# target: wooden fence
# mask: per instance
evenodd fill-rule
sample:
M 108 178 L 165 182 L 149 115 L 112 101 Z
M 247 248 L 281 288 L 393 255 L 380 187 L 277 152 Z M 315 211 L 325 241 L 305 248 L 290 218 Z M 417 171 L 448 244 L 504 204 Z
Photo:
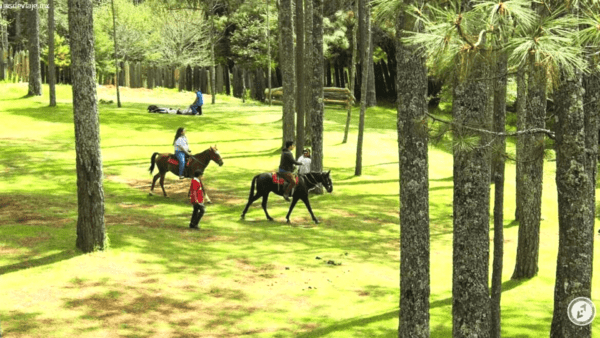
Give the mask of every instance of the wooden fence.
M 354 96 L 348 88 L 326 87 L 323 88 L 324 92 L 324 103 L 331 105 L 340 105 L 347 109 L 351 109 L 354 104 L 356 100 Z M 272 103 L 277 104 L 283 104 L 282 99 L 283 95 L 283 91 L 282 86 L 278 88 L 273 88 L 271 91 Z M 268 89 L 265 90 L 265 95 L 268 100 Z

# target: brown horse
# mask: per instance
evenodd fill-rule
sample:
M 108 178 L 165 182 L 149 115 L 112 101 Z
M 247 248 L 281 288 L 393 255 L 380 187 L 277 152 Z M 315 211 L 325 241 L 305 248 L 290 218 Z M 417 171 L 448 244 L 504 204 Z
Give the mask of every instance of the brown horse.
M 149 169 L 151 175 L 156 164 L 159 172 L 154 176 L 150 193 L 152 196 L 156 180 L 160 177 L 160 184 L 165 198 L 167 195 L 164 188 L 164 178 L 167 171 L 179 176 L 179 169 L 178 164 L 173 163 L 178 161 L 174 154 L 165 153 L 161 154 L 154 152 L 151 158 L 151 165 Z M 200 179 L 211 160 L 215 162 L 220 166 L 223 166 L 223 161 L 219 152 L 216 146 L 212 147 L 200 153 L 194 155 L 190 157 L 184 171 L 184 176 L 189 178 L 193 177 L 193 173 L 197 170 L 201 171 Z M 210 200 L 205 192 L 207 202 L 210 203 Z

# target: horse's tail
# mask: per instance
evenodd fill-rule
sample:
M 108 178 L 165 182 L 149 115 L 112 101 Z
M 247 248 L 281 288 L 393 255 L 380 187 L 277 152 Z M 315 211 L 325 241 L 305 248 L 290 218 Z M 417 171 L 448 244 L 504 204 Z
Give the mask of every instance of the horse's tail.
M 256 175 L 253 179 L 252 182 L 249 196 L 249 200 L 251 200 L 254 196 L 254 192 L 257 180 L 260 175 Z
M 151 158 L 151 165 L 149 169 L 150 174 L 152 174 L 153 171 L 155 166 L 155 160 L 156 156 L 160 153 L 157 152 L 153 153 L 153 154 Z

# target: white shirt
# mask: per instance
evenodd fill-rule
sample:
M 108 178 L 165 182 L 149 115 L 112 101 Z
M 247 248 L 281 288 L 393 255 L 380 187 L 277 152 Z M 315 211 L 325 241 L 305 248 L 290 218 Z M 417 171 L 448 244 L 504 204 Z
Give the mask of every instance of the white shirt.
M 174 146 L 175 152 L 185 150 L 189 152 L 189 148 L 187 138 L 184 136 L 180 136 L 176 141 Z
M 298 170 L 298 174 L 301 174 L 299 175 L 310 173 L 311 161 L 311 159 L 306 157 L 305 158 L 303 154 L 302 156 L 299 157 L 297 161 L 302 163 Z

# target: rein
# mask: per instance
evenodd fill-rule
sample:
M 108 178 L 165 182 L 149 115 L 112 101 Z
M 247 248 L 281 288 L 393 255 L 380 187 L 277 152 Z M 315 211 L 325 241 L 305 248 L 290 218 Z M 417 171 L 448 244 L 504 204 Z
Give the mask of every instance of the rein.
M 318 183 L 317 181 L 313 175 L 315 174 L 313 173 L 309 173 L 305 175 L 304 174 L 305 180 L 306 178 L 308 182 L 314 186 L 318 185 L 319 181 Z M 310 176 L 314 182 L 312 182 L 309 178 L 309 174 Z

